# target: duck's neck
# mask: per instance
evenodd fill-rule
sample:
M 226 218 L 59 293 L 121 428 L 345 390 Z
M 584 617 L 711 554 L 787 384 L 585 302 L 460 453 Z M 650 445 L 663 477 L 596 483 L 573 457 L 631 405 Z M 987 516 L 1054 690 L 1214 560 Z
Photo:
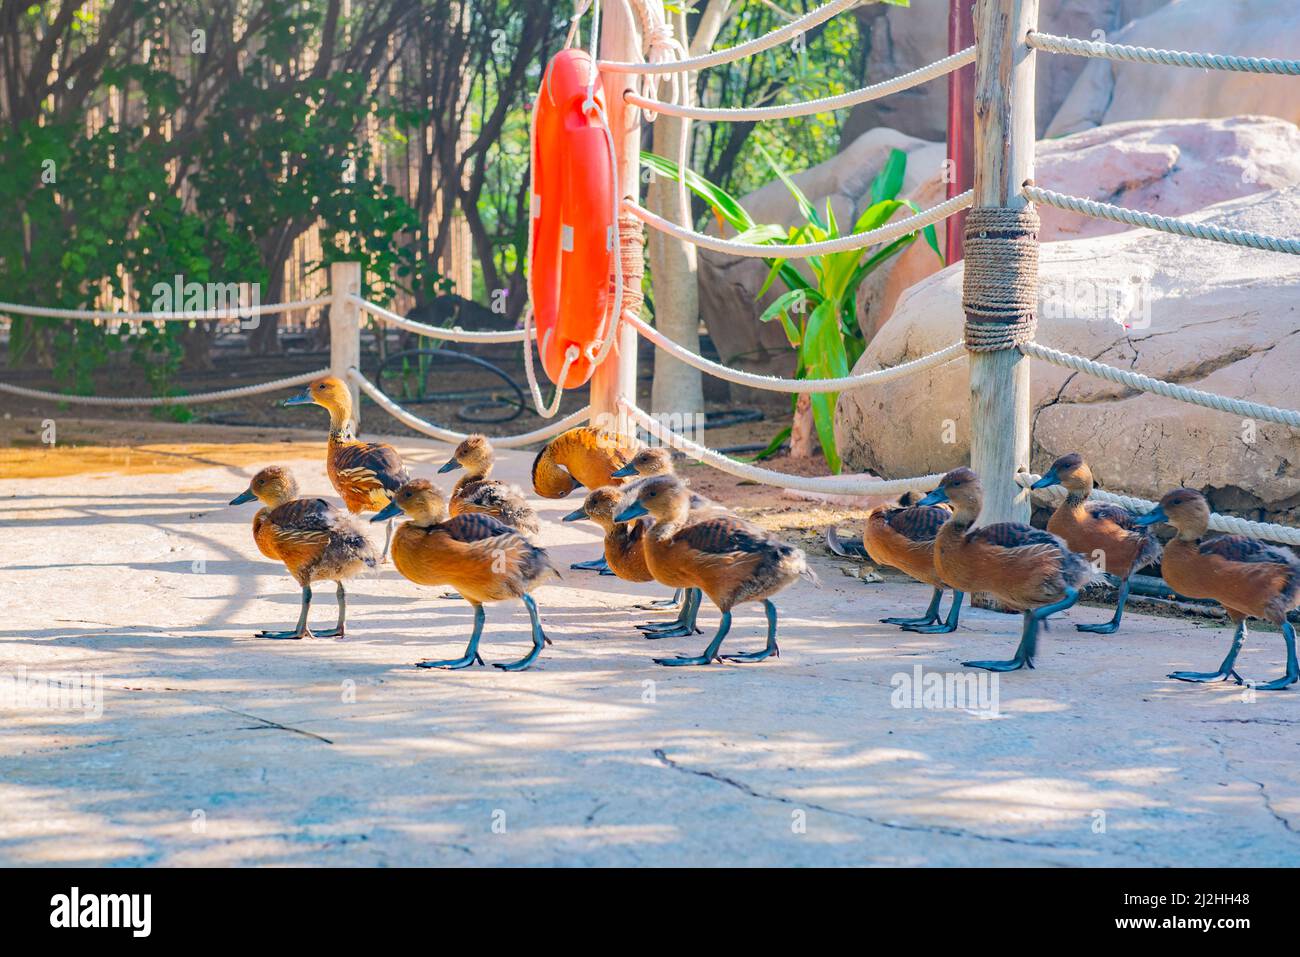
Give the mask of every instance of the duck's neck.
M 538 494 L 550 498 L 561 498 L 569 494 L 577 484 L 571 475 L 556 461 L 556 443 L 551 444 L 540 453 L 534 465 L 532 477 L 534 486 Z M 561 436 L 557 442 L 564 441 L 565 437 Z
M 959 504 L 954 506 L 952 517 L 945 524 L 945 528 L 951 527 L 955 530 L 963 533 L 974 525 L 980 510 L 980 505 L 964 504 Z
M 356 440 L 355 430 L 349 406 L 331 406 L 326 407 L 330 415 L 330 426 L 329 437 L 331 441 L 347 442 Z

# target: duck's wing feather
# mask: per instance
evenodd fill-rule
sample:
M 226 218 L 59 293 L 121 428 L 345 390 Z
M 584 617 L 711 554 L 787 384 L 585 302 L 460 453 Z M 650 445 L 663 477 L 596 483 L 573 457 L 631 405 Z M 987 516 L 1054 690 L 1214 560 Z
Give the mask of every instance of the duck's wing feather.
M 934 540 L 940 529 L 951 515 L 948 510 L 934 506 L 912 506 L 892 510 L 886 518 L 890 527 L 911 541 L 925 542 Z
M 386 444 L 357 442 L 343 445 L 336 454 L 336 470 L 352 484 L 378 486 L 391 493 L 397 490 L 411 478 L 409 471 L 394 448 Z
M 966 534 L 967 541 L 974 543 L 982 543 L 1008 549 L 1014 549 L 1023 553 L 1050 553 L 1057 554 L 1068 551 L 1062 540 L 1052 533 L 1019 523 L 997 523 L 974 529 Z
M 761 530 L 739 519 L 728 517 L 720 517 L 687 525 L 673 536 L 675 541 L 684 543 L 699 552 L 721 555 L 740 552 L 751 553 L 760 551 L 769 544 L 769 537 Z
M 318 499 L 299 499 L 284 503 L 271 510 L 267 518 L 272 525 L 286 533 L 328 533 L 338 528 L 342 516 L 337 509 L 324 500 Z
M 1142 527 L 1135 524 L 1137 516 L 1132 512 L 1121 506 L 1109 503 L 1088 501 L 1085 506 L 1088 514 L 1096 520 L 1110 522 L 1123 529 L 1142 533 Z
M 1260 540 L 1238 535 L 1225 535 L 1201 542 L 1198 549 L 1201 554 L 1214 555 L 1236 562 L 1251 563 L 1273 563 L 1300 567 L 1300 560 L 1291 552 Z
M 438 526 L 440 530 L 456 541 L 469 543 L 508 534 L 517 534 L 517 530 L 486 513 L 468 512 L 454 517 Z

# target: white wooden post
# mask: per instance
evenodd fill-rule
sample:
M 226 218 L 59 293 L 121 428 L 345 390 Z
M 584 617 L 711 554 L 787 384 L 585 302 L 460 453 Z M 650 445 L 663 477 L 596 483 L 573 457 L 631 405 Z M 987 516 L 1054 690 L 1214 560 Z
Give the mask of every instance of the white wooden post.
M 1032 178 L 1035 143 L 1035 53 L 1026 43 L 1026 35 L 1037 26 L 1039 0 L 978 0 L 975 15 L 977 47 L 974 128 L 974 206 L 1019 209 L 1028 204 L 1021 194 L 1022 183 Z M 1028 521 L 1030 512 L 1029 494 L 1014 481 L 1017 471 L 1028 470 L 1030 451 L 1030 395 L 1029 362 L 1016 348 L 970 353 L 971 466 L 979 475 L 986 494 L 980 522 Z
M 590 383 L 590 420 L 593 425 L 634 433 L 634 426 L 619 414 L 619 399 L 635 403 L 637 372 L 637 334 L 630 326 L 620 323 L 617 343 L 602 365 L 595 370 Z M 602 77 L 606 114 L 614 139 L 621 198 L 640 201 L 639 160 L 641 129 L 640 109 L 626 104 L 624 92 L 635 88 L 637 78 L 634 74 L 605 73 Z M 613 61 L 638 61 L 642 59 L 640 34 L 628 0 L 607 0 L 602 12 L 599 54 L 601 59 Z M 640 265 L 631 273 L 625 269 L 623 283 L 638 289 L 643 275 Z
M 360 389 L 348 377 L 349 368 L 360 368 L 360 308 L 348 299 L 348 295 L 359 295 L 361 288 L 361 267 L 359 262 L 335 262 L 330 265 L 331 301 L 329 311 L 330 335 L 330 374 L 348 383 L 353 397 L 353 417 L 355 426 L 359 428 L 360 408 Z

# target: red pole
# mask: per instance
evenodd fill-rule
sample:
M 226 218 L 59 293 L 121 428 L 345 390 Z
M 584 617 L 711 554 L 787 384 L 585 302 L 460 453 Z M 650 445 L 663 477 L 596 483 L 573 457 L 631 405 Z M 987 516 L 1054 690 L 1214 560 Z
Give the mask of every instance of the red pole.
M 947 156 L 948 160 L 947 197 L 951 198 L 971 188 L 973 184 L 973 130 L 975 66 L 971 64 L 948 74 Z M 973 11 L 976 0 L 950 0 L 948 51 L 953 54 L 972 45 L 975 41 Z M 963 231 L 966 215 L 963 211 L 946 220 L 946 257 L 949 264 L 962 258 Z

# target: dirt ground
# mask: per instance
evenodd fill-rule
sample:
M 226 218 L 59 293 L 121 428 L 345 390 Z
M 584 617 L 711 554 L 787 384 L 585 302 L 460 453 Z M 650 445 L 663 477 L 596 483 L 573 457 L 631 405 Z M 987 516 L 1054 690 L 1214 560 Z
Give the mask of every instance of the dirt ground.
M 1114 638 L 1077 633 L 1073 623 L 1103 620 L 1108 610 L 1081 606 L 1062 616 L 1043 640 L 1037 669 L 994 677 L 960 668 L 962 659 L 1009 656 L 1019 619 L 971 608 L 955 635 L 905 634 L 877 619 L 922 610 L 930 590 L 895 577 L 863 582 L 855 563 L 829 557 L 819 543 L 828 520 L 853 525 L 861 510 L 799 500 L 694 466 L 684 469 L 695 486 L 808 546 L 824 587 L 799 583 L 780 596 L 782 657 L 759 664 L 664 670 L 650 657 L 701 649 L 718 621 L 706 604 L 700 637 L 647 641 L 631 624 L 665 615 L 631 607 L 664 591 L 576 571 L 536 594 L 552 645 L 527 673 L 419 671 L 415 660 L 459 654 L 469 630 L 469 607 L 403 580 L 389 564 L 349 589 L 349 639 L 275 643 L 251 637 L 258 628 L 291 626 L 300 598 L 285 572 L 257 554 L 249 533 L 254 506 L 226 506 L 263 464 L 291 466 L 308 494 L 333 496 L 323 473 L 321 422 L 308 431 L 57 419 L 57 444 L 41 444 L 41 410 L 13 410 L 0 423 L 0 604 L 0 709 L 0 864 L 633 865 L 1295 865 L 1300 862 L 1300 773 L 1295 692 L 1257 693 L 1233 685 L 1189 686 L 1164 677 L 1175 668 L 1212 668 L 1224 654 L 1229 635 L 1211 623 L 1132 614 Z M 576 502 L 537 500 L 545 543 L 562 567 L 597 552 L 594 527 L 557 521 Z M 490 607 L 482 651 L 489 662 L 517 658 L 527 646 L 526 614 L 519 605 Z M 1242 674 L 1263 679 L 1281 673 L 1284 652 L 1278 634 L 1258 630 L 1241 657 Z M 393 437 L 417 475 L 432 477 L 449 450 L 435 442 Z M 761 646 L 762 611 L 740 608 L 724 652 Z M 530 452 L 505 453 L 502 474 L 526 485 Z M 318 588 L 312 621 L 333 620 L 332 589 Z

